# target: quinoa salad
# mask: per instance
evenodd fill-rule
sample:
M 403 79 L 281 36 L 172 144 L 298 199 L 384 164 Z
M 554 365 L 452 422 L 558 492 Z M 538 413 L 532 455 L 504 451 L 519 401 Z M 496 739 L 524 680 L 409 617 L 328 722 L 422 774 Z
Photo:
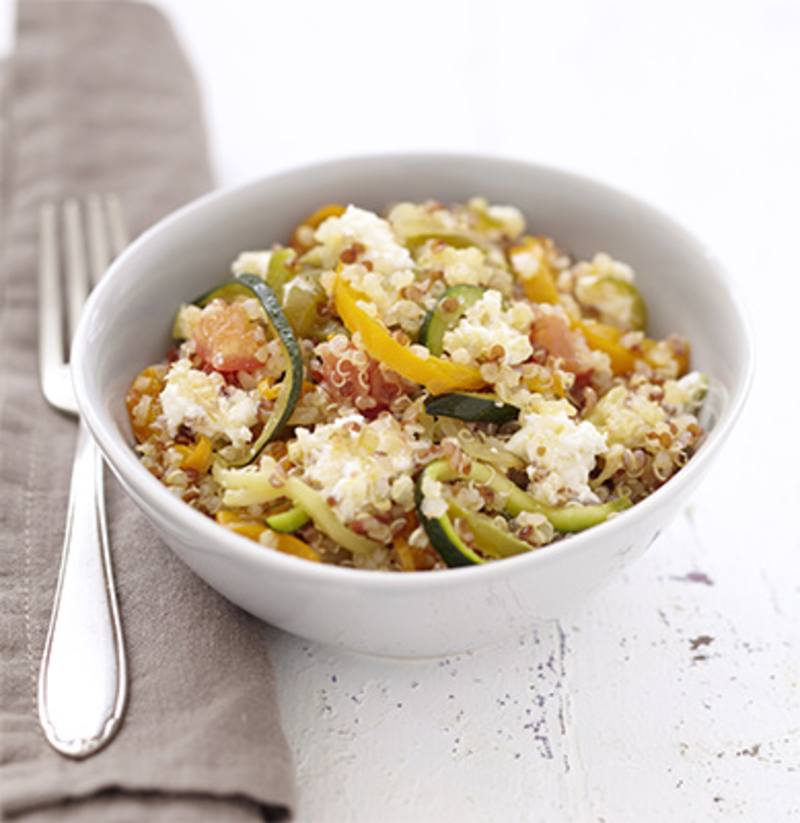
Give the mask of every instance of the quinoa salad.
M 175 495 L 226 528 L 265 547 L 316 562 L 365 569 L 419 571 L 485 563 L 544 548 L 623 513 L 663 485 L 689 460 L 705 436 L 697 417 L 709 384 L 706 375 L 690 369 L 690 342 L 676 334 L 660 340 L 648 335 L 647 308 L 631 267 L 600 250 L 588 259 L 575 259 L 553 239 L 529 229 L 519 209 L 478 198 L 455 204 L 399 202 L 379 214 L 355 205 L 326 205 L 303 221 L 282 244 L 241 252 L 215 288 L 176 308 L 172 349 L 133 379 L 126 399 L 141 462 Z

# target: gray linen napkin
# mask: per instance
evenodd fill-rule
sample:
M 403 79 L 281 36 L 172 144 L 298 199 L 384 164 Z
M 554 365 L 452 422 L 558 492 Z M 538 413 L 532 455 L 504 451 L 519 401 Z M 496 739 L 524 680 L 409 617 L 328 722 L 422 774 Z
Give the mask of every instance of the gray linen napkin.
M 259 624 L 209 589 L 161 543 L 110 474 L 106 473 L 112 548 L 129 657 L 131 687 L 126 720 L 111 746 L 83 762 L 68 761 L 50 750 L 37 724 L 36 679 L 56 583 L 76 423 L 51 410 L 41 397 L 37 381 L 36 308 L 37 211 L 42 200 L 105 190 L 120 194 L 133 234 L 211 186 L 200 101 L 192 74 L 168 24 L 154 8 L 129 2 L 23 2 L 19 6 L 17 40 L 9 81 L 10 122 L 4 163 L 0 296 L 0 590 L 2 668 L 0 672 L 0 808 L 5 819 L 23 821 L 228 821 L 289 818 L 294 800 L 294 773 L 280 722 L 273 674 Z

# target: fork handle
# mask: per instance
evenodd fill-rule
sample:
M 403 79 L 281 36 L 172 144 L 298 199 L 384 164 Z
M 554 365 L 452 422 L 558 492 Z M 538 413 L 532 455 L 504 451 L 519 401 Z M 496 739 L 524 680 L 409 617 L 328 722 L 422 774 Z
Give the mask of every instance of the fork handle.
M 105 745 L 117 731 L 123 715 L 127 692 L 127 673 L 122 631 L 115 591 L 105 516 L 102 457 L 85 425 L 80 423 L 72 476 L 65 537 L 55 601 L 40 671 L 38 703 L 40 720 L 48 741 L 61 754 L 74 758 L 87 757 Z

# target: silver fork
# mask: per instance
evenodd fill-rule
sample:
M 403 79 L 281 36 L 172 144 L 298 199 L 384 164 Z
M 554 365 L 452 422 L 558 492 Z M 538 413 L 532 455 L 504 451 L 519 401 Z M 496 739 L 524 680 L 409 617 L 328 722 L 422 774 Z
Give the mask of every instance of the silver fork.
M 49 743 L 62 754 L 74 758 L 85 758 L 102 748 L 118 730 L 125 710 L 127 691 L 127 670 L 122 631 L 115 591 L 105 516 L 102 456 L 84 424 L 80 421 L 70 489 L 68 511 L 57 590 L 39 676 L 38 703 L 40 722 Z M 57 410 L 79 417 L 69 372 L 64 314 L 71 334 L 76 325 L 87 295 L 112 260 L 127 244 L 119 200 L 112 195 L 91 195 L 83 207 L 76 199 L 65 202 L 61 210 L 53 203 L 44 204 L 40 214 L 39 311 L 40 377 L 43 395 Z M 61 292 L 65 292 L 66 313 Z

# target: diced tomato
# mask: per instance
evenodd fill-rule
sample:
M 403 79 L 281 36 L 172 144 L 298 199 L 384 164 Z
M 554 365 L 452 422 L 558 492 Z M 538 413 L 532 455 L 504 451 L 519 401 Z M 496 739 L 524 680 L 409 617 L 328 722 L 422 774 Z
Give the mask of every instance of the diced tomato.
M 376 416 L 382 411 L 389 409 L 395 400 L 412 392 L 416 386 L 394 371 L 383 366 L 357 347 L 343 335 L 337 335 L 317 349 L 321 359 L 312 365 L 316 379 L 323 385 L 332 399 L 341 404 L 354 406 L 368 418 Z
M 589 353 L 587 345 L 582 335 L 571 328 L 568 319 L 558 314 L 549 314 L 537 317 L 532 330 L 532 341 L 546 350 L 548 354 L 561 360 L 565 368 L 576 373 L 580 373 L 587 370 L 587 357 Z
M 198 356 L 215 370 L 221 372 L 252 371 L 263 366 L 265 361 L 258 356 L 266 342 L 266 335 L 263 327 L 249 318 L 244 308 L 238 303 L 228 303 L 222 300 L 214 300 L 204 308 L 193 334 L 193 338 Z

